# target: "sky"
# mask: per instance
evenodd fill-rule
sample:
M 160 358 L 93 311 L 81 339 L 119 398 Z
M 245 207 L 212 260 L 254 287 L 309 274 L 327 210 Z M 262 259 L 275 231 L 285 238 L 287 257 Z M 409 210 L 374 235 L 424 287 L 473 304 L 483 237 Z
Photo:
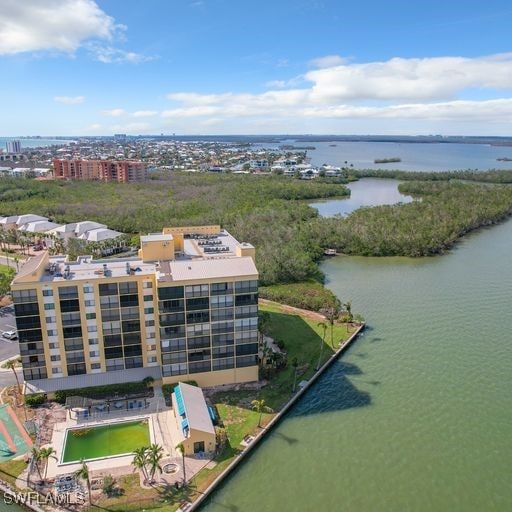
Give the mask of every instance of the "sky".
M 512 3 L 499 0 L 440 0 L 400 1 L 280 0 L 252 2 L 233 0 L 0 0 L 1 136 L 48 135 L 177 134 L 370 134 L 512 135 Z

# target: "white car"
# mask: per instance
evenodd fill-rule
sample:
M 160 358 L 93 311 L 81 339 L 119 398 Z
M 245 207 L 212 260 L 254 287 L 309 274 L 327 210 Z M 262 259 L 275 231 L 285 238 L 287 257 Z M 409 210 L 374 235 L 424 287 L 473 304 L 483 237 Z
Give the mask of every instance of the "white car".
M 12 340 L 17 339 L 17 333 L 14 331 L 5 331 L 3 332 L 2 333 L 2 337 Z

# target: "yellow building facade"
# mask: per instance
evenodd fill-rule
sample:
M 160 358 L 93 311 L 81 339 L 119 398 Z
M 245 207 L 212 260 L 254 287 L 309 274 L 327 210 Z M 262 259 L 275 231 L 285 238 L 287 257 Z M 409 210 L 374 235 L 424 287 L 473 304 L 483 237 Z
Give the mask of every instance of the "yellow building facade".
M 21 269 L 11 285 L 24 375 L 27 392 L 48 392 L 140 380 L 149 376 L 164 383 L 193 380 L 203 387 L 258 380 L 257 301 L 258 274 L 254 261 L 254 248 L 249 244 L 240 243 L 218 225 L 176 229 L 166 228 L 164 232 L 141 237 L 141 248 L 137 258 L 96 260 L 86 255 L 72 262 L 63 256 L 49 257 L 46 252 L 30 259 Z

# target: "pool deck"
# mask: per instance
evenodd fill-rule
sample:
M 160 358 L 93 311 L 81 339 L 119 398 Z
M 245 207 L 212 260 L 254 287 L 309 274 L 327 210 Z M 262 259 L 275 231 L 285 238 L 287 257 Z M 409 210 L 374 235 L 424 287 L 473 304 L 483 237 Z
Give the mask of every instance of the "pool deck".
M 60 475 L 70 474 L 81 468 L 81 463 L 62 463 L 66 433 L 69 429 L 102 426 L 113 423 L 130 422 L 147 419 L 150 433 L 150 442 L 161 445 L 164 449 L 164 456 L 161 464 L 176 463 L 179 467 L 179 472 L 172 474 L 157 475 L 162 484 L 173 484 L 183 479 L 182 465 L 183 459 L 174 446 L 178 443 L 173 441 L 180 438 L 172 409 L 165 404 L 161 388 L 155 387 L 155 397 L 149 400 L 149 407 L 136 412 L 116 411 L 109 413 L 96 413 L 95 417 L 88 420 L 80 420 L 72 419 L 67 416 L 65 421 L 55 424 L 51 442 L 46 446 L 52 446 L 56 451 L 57 460 L 50 458 L 48 462 L 47 478 L 52 479 Z M 109 474 L 116 477 L 134 472 L 132 464 L 133 454 L 113 456 L 87 461 L 92 480 Z M 210 459 L 197 459 L 185 457 L 187 479 L 191 477 L 204 467 L 210 463 Z

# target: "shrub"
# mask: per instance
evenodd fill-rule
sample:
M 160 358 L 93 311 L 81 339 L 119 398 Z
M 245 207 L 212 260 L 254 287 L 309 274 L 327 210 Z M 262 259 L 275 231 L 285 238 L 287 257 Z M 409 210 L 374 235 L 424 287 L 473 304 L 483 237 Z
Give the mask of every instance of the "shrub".
M 123 394 L 142 393 L 147 392 L 146 384 L 142 381 L 130 382 L 118 384 L 88 387 L 79 389 L 61 390 L 55 392 L 55 401 L 64 404 L 68 396 L 76 396 L 91 397 L 108 396 L 116 394 L 125 395 Z
M 44 393 L 35 393 L 37 394 L 26 395 L 25 398 L 25 404 L 29 406 L 30 407 L 36 407 L 41 405 L 46 402 L 48 396 Z

